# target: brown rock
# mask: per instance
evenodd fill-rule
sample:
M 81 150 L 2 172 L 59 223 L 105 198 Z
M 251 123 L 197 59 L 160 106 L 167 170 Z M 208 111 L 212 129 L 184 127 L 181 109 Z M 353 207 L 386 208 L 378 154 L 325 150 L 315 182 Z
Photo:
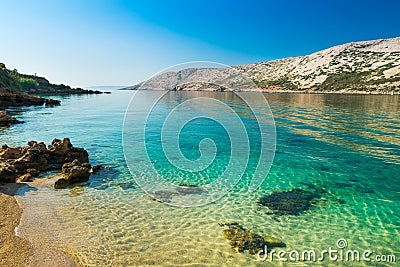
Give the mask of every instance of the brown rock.
M 51 144 L 52 145 L 48 146 L 49 158 L 49 169 L 54 170 L 60 169 L 65 162 L 65 158 L 66 156 L 72 148 L 73 147 L 69 139 L 67 138 L 62 139 L 64 140 L 54 139 Z
M 69 186 L 69 184 L 68 180 L 64 178 L 62 178 L 58 179 L 55 183 L 54 188 L 57 189 L 62 189 L 68 186 Z
M 72 147 L 72 145 L 69 138 L 64 138 L 63 140 L 55 139 L 53 140 L 51 145 L 48 147 L 48 151 L 51 156 L 58 157 L 63 157 L 69 152 Z
M 12 124 L 21 123 L 21 122 L 7 114 L 5 111 L 0 111 L 0 126 L 6 126 Z
M 85 182 L 89 180 L 91 165 L 88 163 L 81 163 L 76 159 L 71 162 L 64 163 L 62 167 L 62 173 L 64 176 L 63 180 L 64 178 L 68 184 L 69 185 L 75 183 Z M 65 181 L 61 180 L 57 185 L 55 183 L 55 188 L 60 188 L 60 185 L 65 185 Z
M 103 168 L 103 166 L 101 165 L 94 165 L 96 166 L 92 166 L 92 173 L 94 174 L 98 172 L 99 171 L 101 171 L 99 170 Z
M 18 183 L 23 182 L 27 182 L 31 181 L 32 176 L 30 175 L 32 174 L 27 173 L 25 174 L 24 174 L 18 177 L 17 181 Z
M 0 159 L 8 160 L 11 159 L 17 159 L 21 157 L 28 150 L 24 147 L 9 147 L 6 145 L 2 147 L 2 148 L 0 151 Z
M 83 182 L 89 179 L 91 167 L 89 163 L 88 154 L 85 149 L 73 147 L 69 139 L 65 138 L 62 140 L 54 139 L 51 145 L 47 147 L 43 142 L 29 141 L 27 146 L 19 147 L 10 147 L 3 145 L 0 149 L 0 182 L 14 182 L 18 179 L 17 181 L 28 180 L 32 177 L 36 177 L 42 172 L 50 170 L 62 170 L 68 183 Z
M 79 166 L 75 166 L 71 168 L 69 173 L 67 176 L 67 180 L 68 180 L 70 184 L 75 183 L 85 182 L 89 180 L 90 173 L 90 169 L 86 167 Z
M 16 180 L 18 176 L 18 174 L 15 168 L 11 164 L 11 166 L 4 163 L 1 163 L 0 166 L 0 180 L 1 182 L 14 183 Z
M 66 155 L 64 161 L 67 162 L 71 162 L 75 160 L 77 160 L 81 163 L 88 163 L 89 161 L 89 157 L 88 153 L 85 149 L 81 148 L 76 148 L 74 147 L 70 149 L 70 150 Z
M 36 169 L 27 169 L 26 172 L 28 173 L 33 177 L 37 177 L 40 173 L 40 171 Z
M 75 160 L 71 162 L 64 163 L 62 167 L 62 174 L 68 175 L 69 174 L 71 169 L 72 169 L 72 167 L 76 166 L 80 166 L 80 164 L 78 160 Z
M 37 142 L 35 141 L 30 141 L 26 144 L 28 144 L 28 146 L 33 146 L 37 144 Z
M 39 106 L 45 104 L 52 103 L 53 105 L 56 104 L 60 104 L 60 101 L 56 100 L 49 100 L 37 96 L 33 96 L 25 93 L 16 92 L 5 88 L 0 88 L 0 106 L 1 108 L 5 108 L 11 106 Z
M 37 144 L 37 145 L 30 147 L 24 155 L 16 160 L 15 159 L 14 165 L 18 171 L 22 173 L 26 172 L 27 169 L 36 169 L 40 171 L 46 171 L 48 166 L 48 159 L 47 161 L 48 155 L 45 146 L 41 145 L 42 144 Z

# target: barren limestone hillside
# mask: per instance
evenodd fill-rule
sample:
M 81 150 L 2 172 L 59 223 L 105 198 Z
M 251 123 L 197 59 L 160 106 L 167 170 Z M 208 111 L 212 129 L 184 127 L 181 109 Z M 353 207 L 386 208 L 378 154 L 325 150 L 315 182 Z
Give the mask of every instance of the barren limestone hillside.
M 323 91 L 400 91 L 400 37 L 395 38 L 361 42 L 350 43 L 337 46 L 314 53 L 310 55 L 283 59 L 260 63 L 239 66 L 235 67 L 244 71 L 263 89 L 278 90 L 300 90 Z
M 235 74 L 236 69 L 245 74 L 259 87 L 265 92 L 314 92 L 337 93 L 400 93 L 400 37 L 395 38 L 349 43 L 330 48 L 308 55 L 281 59 L 265 62 L 231 67 L 234 70 L 208 69 L 188 69 L 176 72 L 164 73 L 149 80 L 127 89 L 175 90 L 249 91 L 254 90 L 254 86 L 250 86 L 248 80 L 239 75 Z M 203 84 L 209 81 L 215 84 Z M 196 82 L 200 80 L 202 83 Z

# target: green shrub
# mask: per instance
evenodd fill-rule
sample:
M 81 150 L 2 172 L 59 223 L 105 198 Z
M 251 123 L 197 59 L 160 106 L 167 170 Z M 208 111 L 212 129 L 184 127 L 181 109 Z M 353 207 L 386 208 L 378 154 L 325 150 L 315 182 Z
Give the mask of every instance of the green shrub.
M 18 78 L 18 83 L 19 83 L 22 90 L 27 91 L 33 89 L 37 89 L 39 85 L 38 82 L 31 78 Z

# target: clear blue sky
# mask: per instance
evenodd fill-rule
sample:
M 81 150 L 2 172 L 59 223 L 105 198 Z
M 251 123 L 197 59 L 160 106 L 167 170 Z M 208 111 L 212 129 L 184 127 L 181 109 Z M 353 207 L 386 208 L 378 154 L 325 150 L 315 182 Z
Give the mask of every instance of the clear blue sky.
M 108 85 L 132 85 L 171 65 L 196 60 L 214 61 L 230 65 L 264 61 L 284 57 L 308 54 L 335 45 L 348 42 L 400 36 L 400 1 L 395 0 L 365 1 L 338 0 L 248 1 L 173 1 L 117 0 L 113 1 L 95 0 L 34 0 L 22 0 L 16 1 L 0 0 L 1 19 L 0 30 L 0 62 L 4 62 L 9 68 L 16 68 L 22 72 L 47 76 L 52 82 L 69 84 L 75 86 Z

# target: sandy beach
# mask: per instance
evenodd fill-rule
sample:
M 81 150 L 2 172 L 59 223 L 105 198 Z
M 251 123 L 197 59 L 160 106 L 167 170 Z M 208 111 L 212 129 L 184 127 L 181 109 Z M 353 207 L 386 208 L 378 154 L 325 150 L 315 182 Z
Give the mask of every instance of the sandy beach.
M 19 184 L 0 184 L 0 219 L 1 217 L 0 226 L 0 266 L 24 266 L 28 265 L 30 256 L 32 253 L 32 247 L 29 242 L 15 235 L 15 227 L 17 227 L 21 218 L 23 210 L 18 204 L 14 196 L 16 192 L 21 185 Z
M 18 191 L 24 184 L 21 183 L 11 184 L 0 184 L 0 206 L 1 204 L 0 216 L 1 220 L 0 225 L 0 266 L 9 266 L 16 267 L 21 266 L 34 267 L 38 266 L 45 267 L 59 266 L 60 267 L 73 267 L 78 265 L 68 256 L 66 251 L 62 251 L 54 248 L 49 244 L 41 243 L 40 241 L 32 243 L 20 237 L 15 234 L 15 229 L 19 224 L 24 210 L 18 203 L 15 197 Z

